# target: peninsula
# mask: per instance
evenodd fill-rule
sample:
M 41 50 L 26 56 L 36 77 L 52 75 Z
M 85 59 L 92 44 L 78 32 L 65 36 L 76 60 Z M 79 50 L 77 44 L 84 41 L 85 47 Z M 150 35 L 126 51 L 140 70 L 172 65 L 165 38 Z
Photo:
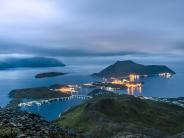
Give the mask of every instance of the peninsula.
M 9 94 L 9 96 L 11 99 L 10 103 L 6 106 L 8 107 L 12 107 L 17 108 L 18 104 L 25 101 L 25 100 L 28 101 L 32 101 L 37 100 L 35 101 L 43 100 L 47 100 L 56 98 L 67 97 L 71 96 L 71 94 L 65 92 L 53 90 L 52 86 L 48 87 L 38 87 L 32 88 L 20 89 L 12 90 Z

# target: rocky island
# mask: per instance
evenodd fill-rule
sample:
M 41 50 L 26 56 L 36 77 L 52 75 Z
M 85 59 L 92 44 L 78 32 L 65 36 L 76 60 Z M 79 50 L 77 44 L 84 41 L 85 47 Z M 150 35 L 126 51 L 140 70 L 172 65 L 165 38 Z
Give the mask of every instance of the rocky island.
M 19 67 L 28 68 L 45 67 L 54 67 L 65 66 L 65 64 L 64 64 L 58 60 L 53 58 L 41 57 L 32 57 L 30 58 L 8 58 L 0 61 L 0 70 L 2 70 L 14 68 L 21 68 Z
M 43 73 L 36 74 L 35 78 L 44 78 L 51 77 L 62 76 L 68 73 L 56 72 L 45 72 Z
M 141 76 L 146 75 L 148 76 L 157 75 L 164 73 L 175 74 L 175 72 L 166 66 L 162 65 L 144 65 L 136 63 L 130 60 L 127 60 L 123 61 L 118 61 L 115 63 L 109 66 L 103 70 L 98 73 L 92 74 L 99 77 L 107 78 L 114 77 L 120 78 L 118 77 L 126 77 L 131 74 L 136 74 Z

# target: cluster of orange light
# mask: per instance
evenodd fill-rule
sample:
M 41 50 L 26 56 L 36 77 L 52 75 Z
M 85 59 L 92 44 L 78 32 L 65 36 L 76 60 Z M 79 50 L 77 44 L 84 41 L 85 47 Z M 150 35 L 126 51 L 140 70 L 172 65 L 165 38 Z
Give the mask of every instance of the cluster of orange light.
M 62 87 L 58 90 L 61 92 L 66 93 L 72 93 L 74 90 L 74 88 L 68 87 Z
M 129 88 L 134 88 L 143 86 L 142 85 L 142 83 L 136 83 L 125 80 L 121 81 L 122 80 L 113 80 L 111 83 L 113 84 L 124 85 Z
M 130 74 L 129 77 L 130 82 L 134 82 L 134 81 L 139 79 L 139 75 L 134 74 Z
M 122 85 L 127 87 L 128 93 L 129 95 L 133 95 L 134 91 L 137 90 L 141 93 L 142 89 L 142 83 L 138 82 L 134 82 L 139 79 L 139 75 L 131 74 L 128 76 L 129 80 L 124 80 L 126 79 L 122 80 L 115 79 L 110 83 L 115 84 Z
M 113 84 L 124 85 L 124 81 L 118 80 L 116 79 L 111 82 Z
M 126 85 L 125 83 L 126 87 L 131 88 L 141 87 L 143 85 L 140 83 L 126 83 Z

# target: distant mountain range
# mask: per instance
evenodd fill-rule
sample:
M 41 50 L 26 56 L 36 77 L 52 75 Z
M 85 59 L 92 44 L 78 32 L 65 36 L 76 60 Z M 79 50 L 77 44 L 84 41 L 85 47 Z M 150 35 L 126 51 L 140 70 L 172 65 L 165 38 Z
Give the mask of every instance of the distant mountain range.
M 65 64 L 64 64 L 58 60 L 53 58 L 39 57 L 33 57 L 31 58 L 8 58 L 4 60 L 0 61 L 0 70 L 8 69 L 12 68 L 25 67 L 52 67 L 65 66 Z
M 109 66 L 100 72 L 98 73 L 92 74 L 99 77 L 103 77 L 107 78 L 112 77 L 127 77 L 128 75 L 134 73 L 132 74 L 145 75 L 156 75 L 160 73 L 168 73 L 175 74 L 175 72 L 166 66 L 164 65 L 144 65 L 136 63 L 130 60 L 127 60 L 123 61 L 118 61 L 115 63 Z

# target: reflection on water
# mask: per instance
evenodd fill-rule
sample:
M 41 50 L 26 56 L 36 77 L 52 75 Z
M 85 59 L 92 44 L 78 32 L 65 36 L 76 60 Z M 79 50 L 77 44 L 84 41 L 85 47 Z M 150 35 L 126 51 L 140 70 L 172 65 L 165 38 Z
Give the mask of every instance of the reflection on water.
M 131 87 L 129 88 L 127 88 L 127 94 L 130 95 L 141 95 L 142 93 L 142 87 L 136 87 L 138 88 Z

